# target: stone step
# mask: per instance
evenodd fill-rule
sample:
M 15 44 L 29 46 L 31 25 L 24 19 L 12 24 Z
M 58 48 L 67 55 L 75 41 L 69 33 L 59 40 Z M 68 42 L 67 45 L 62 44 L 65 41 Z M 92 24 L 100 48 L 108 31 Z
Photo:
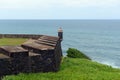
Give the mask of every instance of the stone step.
M 0 52 L 1 52 L 10 57 L 14 57 L 12 58 L 17 57 L 27 57 L 28 55 L 28 50 L 25 49 L 19 46 L 1 46 L 0 48 Z
M 46 45 L 55 47 L 57 45 L 53 43 L 49 43 L 40 41 L 36 40 L 38 41 L 35 41 L 36 43 Z
M 49 43 L 56 44 L 57 42 L 58 41 L 53 41 L 41 39 L 38 39 L 38 41 Z

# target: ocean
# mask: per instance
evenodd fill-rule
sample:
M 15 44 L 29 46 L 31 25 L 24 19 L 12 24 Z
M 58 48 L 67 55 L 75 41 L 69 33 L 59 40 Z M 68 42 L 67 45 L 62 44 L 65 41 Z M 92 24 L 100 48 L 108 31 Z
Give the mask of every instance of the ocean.
M 3 33 L 10 34 L 41 34 L 48 35 L 57 36 L 57 31 L 59 27 L 62 27 L 64 34 L 63 43 L 62 41 L 62 46 L 64 57 L 66 54 L 66 50 L 69 48 L 76 48 L 83 52 L 93 60 L 101 63 L 109 65 L 115 68 L 120 68 L 120 62 L 119 64 L 120 58 L 120 20 L 0 20 L 0 34 L 5 34 Z

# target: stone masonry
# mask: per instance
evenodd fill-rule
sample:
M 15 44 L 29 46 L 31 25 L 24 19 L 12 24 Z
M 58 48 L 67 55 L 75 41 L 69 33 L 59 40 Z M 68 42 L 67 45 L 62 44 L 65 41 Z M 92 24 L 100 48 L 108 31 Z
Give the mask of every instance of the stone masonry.
M 60 37 L 49 36 L 43 35 L 39 37 L 38 38 L 38 34 L 36 39 L 35 37 L 30 39 L 24 43 L 18 46 L 1 46 L 0 49 L 0 76 L 15 74 L 22 73 L 39 72 L 48 72 L 53 71 L 55 72 L 59 70 L 61 60 L 62 56 L 61 41 Z M 14 36 L 12 35 L 8 34 L 10 35 L 8 36 Z M 17 35 L 17 36 L 21 37 L 18 35 Z M 24 36 L 27 37 L 27 36 L 28 35 Z M 30 37 L 29 35 L 28 37 Z M 5 35 L 4 36 L 5 38 Z M 23 38 L 23 35 L 22 36 Z

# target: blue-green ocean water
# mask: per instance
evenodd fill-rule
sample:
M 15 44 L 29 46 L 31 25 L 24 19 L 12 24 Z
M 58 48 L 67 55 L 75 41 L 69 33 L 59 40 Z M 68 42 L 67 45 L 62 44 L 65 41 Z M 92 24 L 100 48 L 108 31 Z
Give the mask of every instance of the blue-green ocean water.
M 114 67 L 118 67 L 120 68 L 120 31 L 120 20 L 0 20 L 0 32 L 1 34 L 6 33 L 19 34 L 41 34 L 57 36 L 57 31 L 59 27 L 62 27 L 64 32 L 64 39 L 62 43 L 62 46 L 64 55 L 66 54 L 66 50 L 70 47 L 76 48 L 82 51 L 83 52 L 95 61 L 113 66 Z

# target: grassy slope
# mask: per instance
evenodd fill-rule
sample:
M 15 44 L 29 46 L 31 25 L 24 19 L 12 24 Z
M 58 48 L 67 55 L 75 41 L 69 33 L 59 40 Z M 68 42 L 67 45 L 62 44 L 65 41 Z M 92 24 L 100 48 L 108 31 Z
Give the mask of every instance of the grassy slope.
M 74 58 L 76 59 L 70 58 L 64 58 L 62 64 L 61 63 L 61 68 L 59 72 L 55 73 L 54 72 L 44 73 L 36 73 L 24 74 L 22 73 L 18 75 L 14 76 L 15 75 L 11 76 L 7 76 L 2 80 L 120 80 L 120 69 L 115 69 L 109 66 L 108 66 L 94 62 L 90 61 L 91 60 L 82 59 Z
M 18 38 L 1 38 L 0 41 L 0 46 L 7 45 L 18 45 L 26 41 L 28 39 Z

